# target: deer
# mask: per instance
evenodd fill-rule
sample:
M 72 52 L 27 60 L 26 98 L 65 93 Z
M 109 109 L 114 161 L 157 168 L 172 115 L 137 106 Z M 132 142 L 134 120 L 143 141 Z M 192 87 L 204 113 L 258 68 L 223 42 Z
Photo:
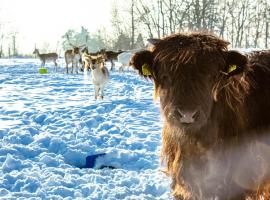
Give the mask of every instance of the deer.
M 100 50 L 95 52 L 89 52 L 88 48 L 86 47 L 81 50 L 82 55 L 81 53 L 82 66 L 81 71 L 88 71 L 90 70 L 89 59 L 90 61 L 90 56 L 100 56 L 102 55 L 106 62 L 105 55 L 105 50 L 103 49 Z M 87 65 L 85 64 L 88 63 Z
M 35 49 L 33 53 L 34 54 L 40 59 L 41 63 L 41 67 L 44 67 L 46 62 L 54 62 L 55 67 L 54 68 L 55 71 L 57 71 L 57 64 L 56 60 L 58 59 L 58 54 L 53 52 L 53 53 L 40 54 L 39 50 L 35 47 Z
M 66 70 L 68 74 L 68 66 L 71 62 L 72 66 L 71 73 L 73 73 L 73 69 L 75 66 L 75 70 L 78 75 L 79 68 L 78 66 L 81 61 L 81 48 L 86 46 L 85 45 L 85 44 L 80 46 L 76 46 L 71 43 L 69 37 L 67 33 L 66 36 L 68 40 L 70 46 L 72 46 L 72 49 L 66 50 L 64 56 L 65 54 Z M 86 41 L 87 43 L 87 38 L 89 37 L 86 37 Z
M 90 68 L 92 72 L 92 81 L 94 86 L 95 96 L 95 100 L 97 100 L 98 96 L 100 96 L 102 100 L 104 97 L 104 88 L 106 84 L 109 80 L 109 72 L 107 68 L 105 66 L 105 60 L 104 55 L 99 54 L 97 55 L 86 55 L 85 58 L 85 68 Z
M 86 64 L 87 61 L 86 60 L 88 59 L 88 55 L 90 55 L 87 47 L 83 48 L 81 51 L 82 53 L 81 58 L 82 62 L 82 66 L 81 71 L 85 71 L 86 70 L 86 66 L 85 68 Z M 88 67 L 87 72 L 89 69 Z
M 102 49 L 101 48 L 100 53 L 104 55 L 105 59 L 105 61 L 109 61 L 111 64 L 111 68 L 110 70 L 112 71 L 115 65 L 114 61 L 117 60 L 117 56 L 122 53 L 126 51 L 120 50 L 116 51 L 118 52 L 112 51 L 107 51 L 106 49 Z

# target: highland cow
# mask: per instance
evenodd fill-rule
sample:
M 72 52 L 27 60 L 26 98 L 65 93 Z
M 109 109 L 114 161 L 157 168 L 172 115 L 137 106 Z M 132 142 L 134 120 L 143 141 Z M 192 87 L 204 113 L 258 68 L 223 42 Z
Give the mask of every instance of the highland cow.
M 202 200 L 211 199 L 226 200 L 239 200 L 249 198 L 258 198 L 260 194 L 265 197 L 266 193 L 262 188 L 270 188 L 266 186 L 270 179 L 270 136 L 269 126 L 270 122 L 270 51 L 251 52 L 245 55 L 227 48 L 229 43 L 210 34 L 198 33 L 189 33 L 172 35 L 161 39 L 153 39 L 148 41 L 152 44 L 151 49 L 138 52 L 132 57 L 130 63 L 141 75 L 154 81 L 155 96 L 160 98 L 161 112 L 164 118 L 162 137 L 162 145 L 161 160 L 166 163 L 166 171 L 172 178 L 172 191 L 175 199 L 187 199 Z

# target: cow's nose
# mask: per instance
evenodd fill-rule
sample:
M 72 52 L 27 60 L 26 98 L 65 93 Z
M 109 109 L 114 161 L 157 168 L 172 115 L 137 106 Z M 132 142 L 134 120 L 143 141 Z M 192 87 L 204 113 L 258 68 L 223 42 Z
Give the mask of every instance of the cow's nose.
M 197 117 L 198 117 L 199 113 L 198 110 L 182 110 L 178 109 L 178 112 L 180 116 L 180 121 L 181 123 L 190 124 L 195 122 Z

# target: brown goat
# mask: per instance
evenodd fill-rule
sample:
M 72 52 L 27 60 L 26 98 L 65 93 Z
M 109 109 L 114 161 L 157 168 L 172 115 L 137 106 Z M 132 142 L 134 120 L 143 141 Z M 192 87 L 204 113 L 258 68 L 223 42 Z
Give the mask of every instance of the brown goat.
M 229 43 L 210 34 L 198 33 L 188 33 L 171 35 L 162 39 L 148 40 L 153 44 L 151 49 L 138 52 L 133 56 L 130 63 L 141 75 L 154 81 L 155 87 L 155 97 L 160 96 L 160 105 L 164 120 L 162 138 L 162 145 L 161 160 L 166 162 L 167 172 L 172 178 L 172 189 L 175 199 L 205 200 L 209 199 L 228 200 L 254 199 L 269 196 L 269 187 L 264 187 L 270 180 L 270 128 L 270 51 L 253 52 L 246 55 L 227 49 Z

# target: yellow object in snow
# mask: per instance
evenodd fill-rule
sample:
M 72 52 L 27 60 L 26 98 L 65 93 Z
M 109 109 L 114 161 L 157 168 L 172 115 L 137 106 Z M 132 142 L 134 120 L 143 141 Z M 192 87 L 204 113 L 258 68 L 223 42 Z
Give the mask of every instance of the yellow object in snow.
M 142 69 L 142 71 L 143 75 L 147 76 L 151 76 L 151 73 L 149 69 L 149 65 L 147 64 L 143 64 Z
M 40 68 L 39 71 L 40 74 L 47 74 L 48 72 L 46 68 Z

